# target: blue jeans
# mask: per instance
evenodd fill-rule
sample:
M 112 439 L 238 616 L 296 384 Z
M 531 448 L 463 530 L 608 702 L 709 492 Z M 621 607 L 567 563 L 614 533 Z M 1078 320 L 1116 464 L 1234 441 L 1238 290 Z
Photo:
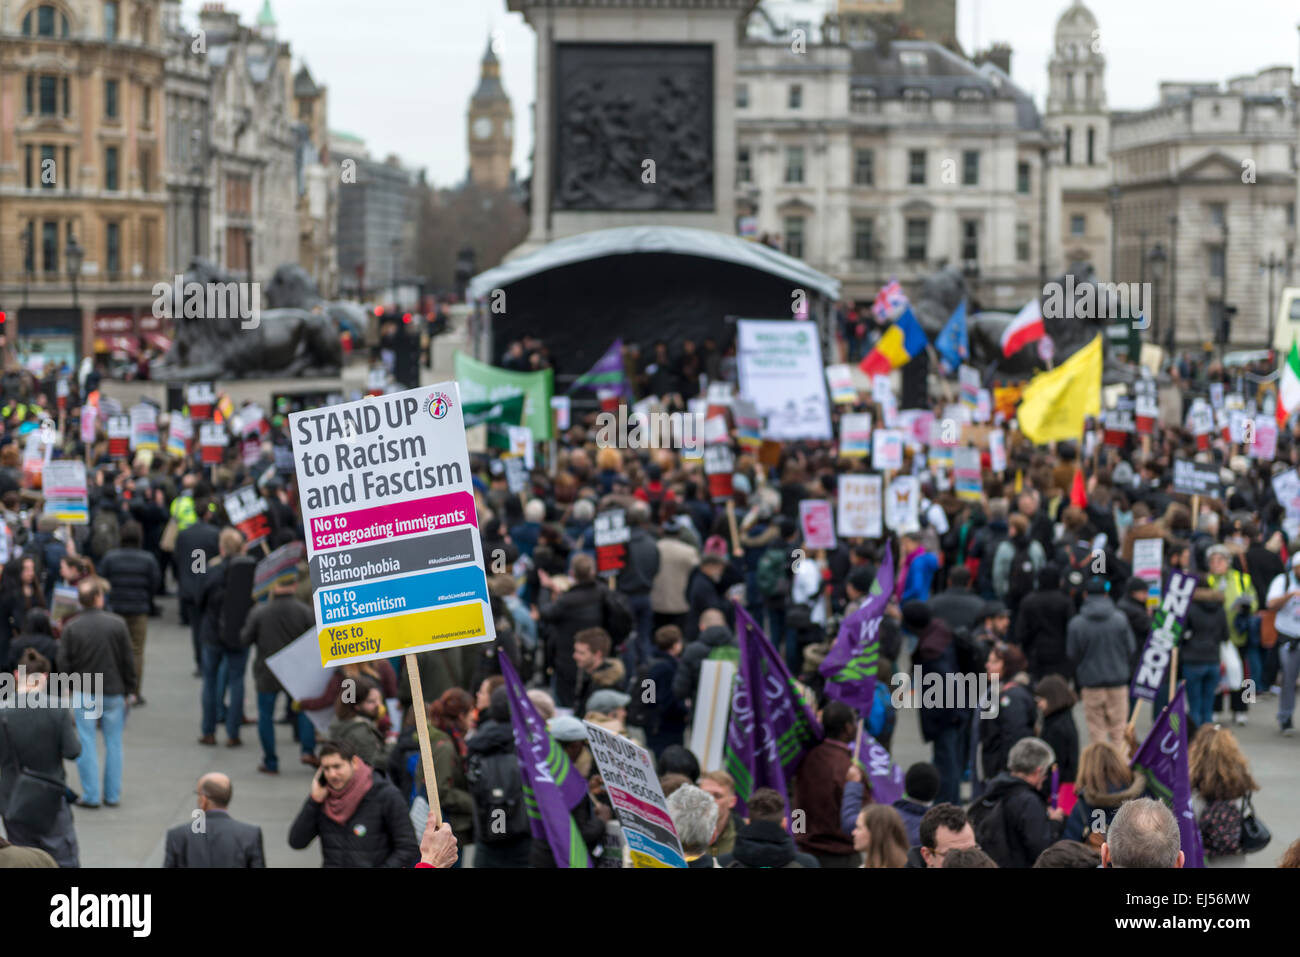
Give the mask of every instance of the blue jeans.
M 270 770 L 278 770 L 278 760 L 275 744 L 274 711 L 278 691 L 273 692 L 257 692 L 258 722 L 258 731 L 260 743 L 263 751 L 263 764 Z
M 302 754 L 314 754 L 316 745 L 316 736 L 315 727 L 307 715 L 299 712 L 297 716 L 300 749 Z
M 932 743 L 932 760 L 938 771 L 940 780 L 939 789 L 935 798 L 935 803 L 949 803 L 960 806 L 960 790 L 964 744 L 963 738 L 966 730 L 962 723 L 942 730 Z
M 1188 720 L 1195 726 L 1212 723 L 1213 707 L 1220 674 L 1220 665 L 1216 662 L 1192 664 L 1188 663 L 1182 665 L 1183 676 L 1187 689 Z
M 1263 682 L 1264 664 L 1264 650 L 1261 642 L 1260 621 L 1258 616 L 1252 616 L 1250 625 L 1247 630 L 1247 642 L 1243 651 L 1243 655 L 1248 673 L 1247 677 L 1253 682 L 1256 695 L 1269 689 Z
M 105 695 L 97 700 L 92 696 L 86 696 L 74 710 L 74 717 L 82 752 L 76 761 L 82 789 L 82 800 L 87 804 L 120 803 L 123 765 L 123 732 L 126 712 L 125 695 Z M 97 723 L 105 741 L 105 760 L 101 791 L 96 732 Z M 99 711 L 102 706 L 102 715 L 97 722 L 93 715 Z
M 228 690 L 229 700 L 225 713 L 225 723 L 228 739 L 238 739 L 243 715 L 244 692 L 244 673 L 250 650 L 231 651 L 212 644 L 204 644 L 202 648 L 202 734 L 206 736 L 215 733 L 221 701 Z

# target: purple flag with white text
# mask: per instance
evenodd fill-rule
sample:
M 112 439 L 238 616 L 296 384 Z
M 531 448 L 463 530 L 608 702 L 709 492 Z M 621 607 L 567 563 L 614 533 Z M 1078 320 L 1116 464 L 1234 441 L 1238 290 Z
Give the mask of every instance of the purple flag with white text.
M 623 341 L 617 338 L 589 371 L 576 379 L 570 388 L 570 393 L 580 388 L 589 388 L 608 396 L 628 396 L 630 392 L 628 381 L 625 373 L 623 357 Z
M 876 593 L 867 597 L 859 609 L 842 621 L 835 642 L 819 669 L 821 676 L 826 679 L 825 694 L 855 708 L 864 719 L 870 715 L 877 678 L 879 651 L 878 631 L 886 606 L 891 598 L 894 572 L 892 552 L 887 543 L 876 581 Z
M 866 771 L 871 799 L 874 803 L 889 805 L 905 795 L 905 774 L 902 768 L 893 762 L 890 753 L 871 736 L 860 722 L 858 737 L 855 747 L 855 755 L 858 762 Z
M 1185 868 L 1204 868 L 1204 857 L 1199 826 L 1191 805 L 1185 685 L 1181 681 L 1173 700 L 1163 711 L 1131 762 L 1132 769 L 1147 778 L 1149 792 L 1172 809 L 1179 826 L 1181 848 L 1185 855 Z

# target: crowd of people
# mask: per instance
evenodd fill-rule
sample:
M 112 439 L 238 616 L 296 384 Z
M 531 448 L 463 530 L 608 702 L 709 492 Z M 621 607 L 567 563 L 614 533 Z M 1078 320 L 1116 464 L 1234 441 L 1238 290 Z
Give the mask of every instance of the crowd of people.
M 1009 428 L 1007 468 L 995 471 L 985 448 L 980 499 L 962 497 L 911 448 L 904 469 L 920 476 L 923 497 L 916 525 L 818 550 L 804 548 L 800 501 L 836 498 L 838 476 L 868 471 L 866 459 L 838 458 L 833 442 L 784 442 L 770 459 L 741 449 L 732 478 L 731 505 L 712 499 L 701 462 L 677 450 L 598 446 L 592 413 L 578 412 L 520 493 L 511 492 L 497 450 L 470 455 L 496 641 L 418 655 L 437 782 L 437 802 L 430 801 L 403 658 L 342 666 L 319 698 L 294 702 L 265 662 L 315 624 L 305 562 L 254 601 L 239 569 L 305 537 L 284 416 L 272 415 L 252 459 L 234 442 L 217 466 L 163 450 L 115 458 L 100 427 L 93 442 L 79 441 L 78 412 L 103 399 L 98 381 L 73 375 L 61 411 L 56 376 L 5 375 L 0 487 L 7 552 L 0 580 L 0 662 L 34 694 L 62 674 L 103 675 L 102 686 L 59 708 L 0 707 L 0 863 L 78 865 L 75 815 L 131 800 L 123 774 L 126 710 L 146 706 L 151 620 L 174 612 L 190 631 L 199 695 L 197 747 L 242 747 L 244 727 L 256 726 L 262 774 L 282 773 L 277 728 L 288 722 L 300 763 L 311 766 L 310 790 L 283 841 L 296 850 L 318 843 L 325 866 L 553 867 L 554 855 L 532 828 L 500 659 L 507 656 L 589 794 L 571 814 L 597 866 L 624 866 L 627 852 L 581 718 L 649 749 L 689 867 L 1178 867 L 1185 860 L 1174 815 L 1130 764 L 1138 745 L 1129 686 L 1152 628 L 1152 581 L 1134 575 L 1134 543 L 1159 538 L 1165 567 L 1199 577 L 1178 650 L 1176 681 L 1186 684 L 1191 785 L 1208 865 L 1238 865 L 1248 860 L 1256 780 L 1236 734 L 1261 698 L 1276 698 L 1279 735 L 1292 734 L 1300 651 L 1300 621 L 1286 610 L 1300 591 L 1300 547 L 1271 479 L 1300 462 L 1300 433 L 1282 431 L 1275 460 L 1256 460 L 1219 437 L 1200 448 L 1177 410 L 1146 439 L 1033 446 Z M 824 736 L 801 759 L 787 792 L 746 788 L 687 748 L 703 664 L 738 660 L 737 606 L 760 623 L 818 716 Z M 263 829 L 229 817 L 233 781 L 212 773 L 196 782 L 197 808 L 216 823 L 200 834 L 185 824 L 167 833 L 165 866 L 264 866 Z M 860 712 L 827 695 L 820 670 L 843 620 L 883 586 L 890 596 L 880 623 L 876 699 Z M 734 379 L 734 359 L 712 342 L 632 349 L 625 359 L 635 394 L 695 398 L 702 382 Z M 19 466 L 24 437 L 55 418 L 64 423 L 53 455 L 89 462 L 88 524 L 64 525 L 42 512 L 40 491 Z M 877 802 L 856 743 L 863 730 L 889 751 L 906 710 L 916 710 L 930 759 L 907 764 L 901 798 Z M 998 700 L 899 704 L 893 676 L 983 675 Z M 251 484 L 265 502 L 266 534 L 252 549 L 226 513 L 224 496 Z M 622 508 L 630 531 L 616 575 L 599 569 L 594 526 L 598 513 Z M 1182 457 L 1221 472 L 1222 495 L 1192 498 L 1173 489 L 1173 461 Z M 500 365 L 523 372 L 550 364 L 543 342 L 526 338 L 506 346 Z M 1183 402 L 1212 381 L 1242 391 L 1224 368 L 1185 369 Z M 835 430 L 844 411 L 884 412 L 863 392 L 856 404 L 832 406 Z M 1267 855 L 1300 867 L 1300 842 Z M 81 793 L 67 789 L 64 761 L 76 761 Z M 887 544 L 896 560 L 892 579 L 878 582 Z M 324 732 L 308 715 L 325 707 L 335 716 Z M 256 718 L 244 702 L 250 656 Z

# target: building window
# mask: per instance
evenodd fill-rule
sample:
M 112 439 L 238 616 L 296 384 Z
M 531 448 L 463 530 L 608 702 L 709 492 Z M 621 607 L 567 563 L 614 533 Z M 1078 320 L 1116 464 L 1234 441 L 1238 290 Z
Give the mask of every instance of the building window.
M 1091 72 L 1085 73 L 1085 93 L 1086 99 L 1090 104 L 1094 97 L 1094 76 Z
M 35 112 L 37 78 L 35 74 L 27 74 L 25 86 L 25 114 L 29 116 Z
M 978 186 L 979 182 L 979 163 L 980 155 L 978 151 L 971 150 L 967 150 L 963 152 L 963 185 L 968 186 Z
M 34 164 L 34 148 L 32 144 L 27 144 L 24 151 L 25 157 L 25 166 L 24 181 L 26 189 L 33 189 L 35 185 Z
M 962 261 L 967 262 L 976 262 L 979 258 L 979 224 L 977 220 L 962 220 Z
M 1296 204 L 1294 202 L 1286 204 L 1286 223 L 1289 228 L 1294 228 L 1296 221 Z
M 1016 257 L 1017 261 L 1022 263 L 1029 262 L 1031 253 L 1031 240 L 1030 225 L 1023 223 L 1018 223 L 1016 227 L 1015 239 Z
M 1028 195 L 1031 190 L 1031 168 L 1029 162 L 1018 162 L 1017 167 L 1017 192 L 1023 195 Z
M 737 150 L 736 173 L 736 179 L 737 183 L 748 183 L 752 180 L 751 157 L 750 148 L 747 146 L 740 146 Z
M 40 167 L 41 171 L 40 180 L 42 189 L 52 189 L 56 188 L 58 176 L 57 164 L 55 156 L 55 146 L 42 144 L 40 148 L 41 163 Z
M 904 89 L 903 94 L 904 111 L 911 113 L 929 113 L 931 108 L 930 94 L 927 90 L 911 89 Z
M 36 18 L 35 23 L 36 35 L 42 37 L 55 37 L 56 22 L 59 29 L 58 36 L 65 38 L 69 36 L 69 29 L 67 17 L 59 12 L 52 5 L 42 5 L 34 11 Z M 33 12 L 29 12 L 23 19 L 22 32 L 24 36 L 33 36 Z
M 152 125 L 152 90 L 148 86 L 141 89 L 141 120 L 144 125 Z
M 104 5 L 104 38 L 114 40 L 118 38 L 119 4 L 114 0 L 108 0 Z
M 802 84 L 791 84 L 788 91 L 788 107 L 791 109 L 802 109 Z
M 749 92 L 748 85 L 744 83 L 738 83 L 736 87 L 736 102 L 735 104 L 737 109 L 745 109 L 749 107 Z
M 867 218 L 855 218 L 853 222 L 853 238 L 854 260 L 867 261 L 875 259 L 874 240 L 874 221 Z
M 793 216 L 784 218 L 784 252 L 788 255 L 795 258 L 802 258 L 804 254 L 804 217 Z
M 871 88 L 859 88 L 851 90 L 850 97 L 850 111 L 856 113 L 872 113 L 878 111 L 878 99 L 876 91 Z
M 104 114 L 106 119 L 114 120 L 118 118 L 119 114 L 118 96 L 119 84 L 117 80 L 113 79 L 107 79 L 104 86 L 105 110 Z
M 62 109 L 62 115 L 66 117 L 70 115 L 70 83 L 68 77 L 61 77 Z
M 926 185 L 926 150 L 910 150 L 908 156 L 908 185 Z
M 1223 203 L 1210 203 L 1208 206 L 1208 213 L 1211 225 L 1215 227 L 1222 227 L 1225 225 L 1226 213 L 1226 205 Z
M 111 278 L 119 275 L 121 270 L 121 228 L 118 222 L 108 222 L 106 226 L 105 234 L 106 264 L 106 271 Z
M 924 218 L 909 218 L 906 222 L 906 259 L 910 262 L 924 262 L 927 256 L 929 220 Z
M 856 149 L 855 154 L 854 183 L 860 186 L 869 186 L 874 185 L 874 149 Z
M 969 113 L 988 113 L 988 102 L 983 92 L 979 90 L 969 88 L 957 90 L 957 101 L 962 110 Z
M 1074 102 L 1074 73 L 1071 71 L 1067 71 L 1065 76 L 1066 84 L 1065 91 L 1066 97 L 1066 101 L 1070 103 Z
M 1073 128 L 1068 126 L 1065 129 L 1064 154 L 1064 165 L 1072 165 L 1073 145 Z
M 152 150 L 145 147 L 140 147 L 138 151 L 139 161 L 139 168 L 140 188 L 143 193 L 149 193 L 151 184 Z
M 1087 144 L 1086 148 L 1087 154 L 1087 165 L 1091 166 L 1095 164 L 1095 147 L 1096 133 L 1095 128 L 1090 126 L 1087 130 Z
M 804 147 L 792 147 L 786 149 L 785 183 L 802 183 L 804 179 Z
M 1072 214 L 1070 221 L 1070 235 L 1073 237 L 1083 237 L 1086 233 L 1086 219 L 1084 214 Z
M 154 249 L 155 221 L 151 219 L 142 219 L 141 224 L 141 235 L 140 239 L 142 254 L 142 264 L 144 275 L 151 275 L 154 270 L 154 262 L 153 257 Z
M 54 116 L 58 114 L 58 77 L 42 75 L 39 80 L 39 111 L 41 116 Z
M 1225 264 L 1225 258 L 1223 246 L 1215 246 L 1208 249 L 1208 273 L 1211 278 L 1220 280 L 1224 278 Z
M 62 176 L 63 186 L 65 191 L 71 190 L 72 186 L 71 181 L 72 164 L 71 159 L 71 147 L 63 146 L 63 172 Z
M 119 189 L 118 163 L 119 152 L 117 147 L 106 147 L 105 153 L 104 190 L 114 192 Z
M 44 273 L 57 273 L 59 266 L 58 258 L 59 246 L 59 231 L 57 222 L 44 221 L 42 225 L 42 262 Z

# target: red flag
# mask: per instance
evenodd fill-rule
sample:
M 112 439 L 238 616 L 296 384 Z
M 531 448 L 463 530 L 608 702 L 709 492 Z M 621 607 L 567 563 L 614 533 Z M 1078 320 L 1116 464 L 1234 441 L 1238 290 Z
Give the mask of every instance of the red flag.
M 1070 493 L 1070 505 L 1086 509 L 1087 503 L 1083 474 L 1081 469 L 1076 468 Z

